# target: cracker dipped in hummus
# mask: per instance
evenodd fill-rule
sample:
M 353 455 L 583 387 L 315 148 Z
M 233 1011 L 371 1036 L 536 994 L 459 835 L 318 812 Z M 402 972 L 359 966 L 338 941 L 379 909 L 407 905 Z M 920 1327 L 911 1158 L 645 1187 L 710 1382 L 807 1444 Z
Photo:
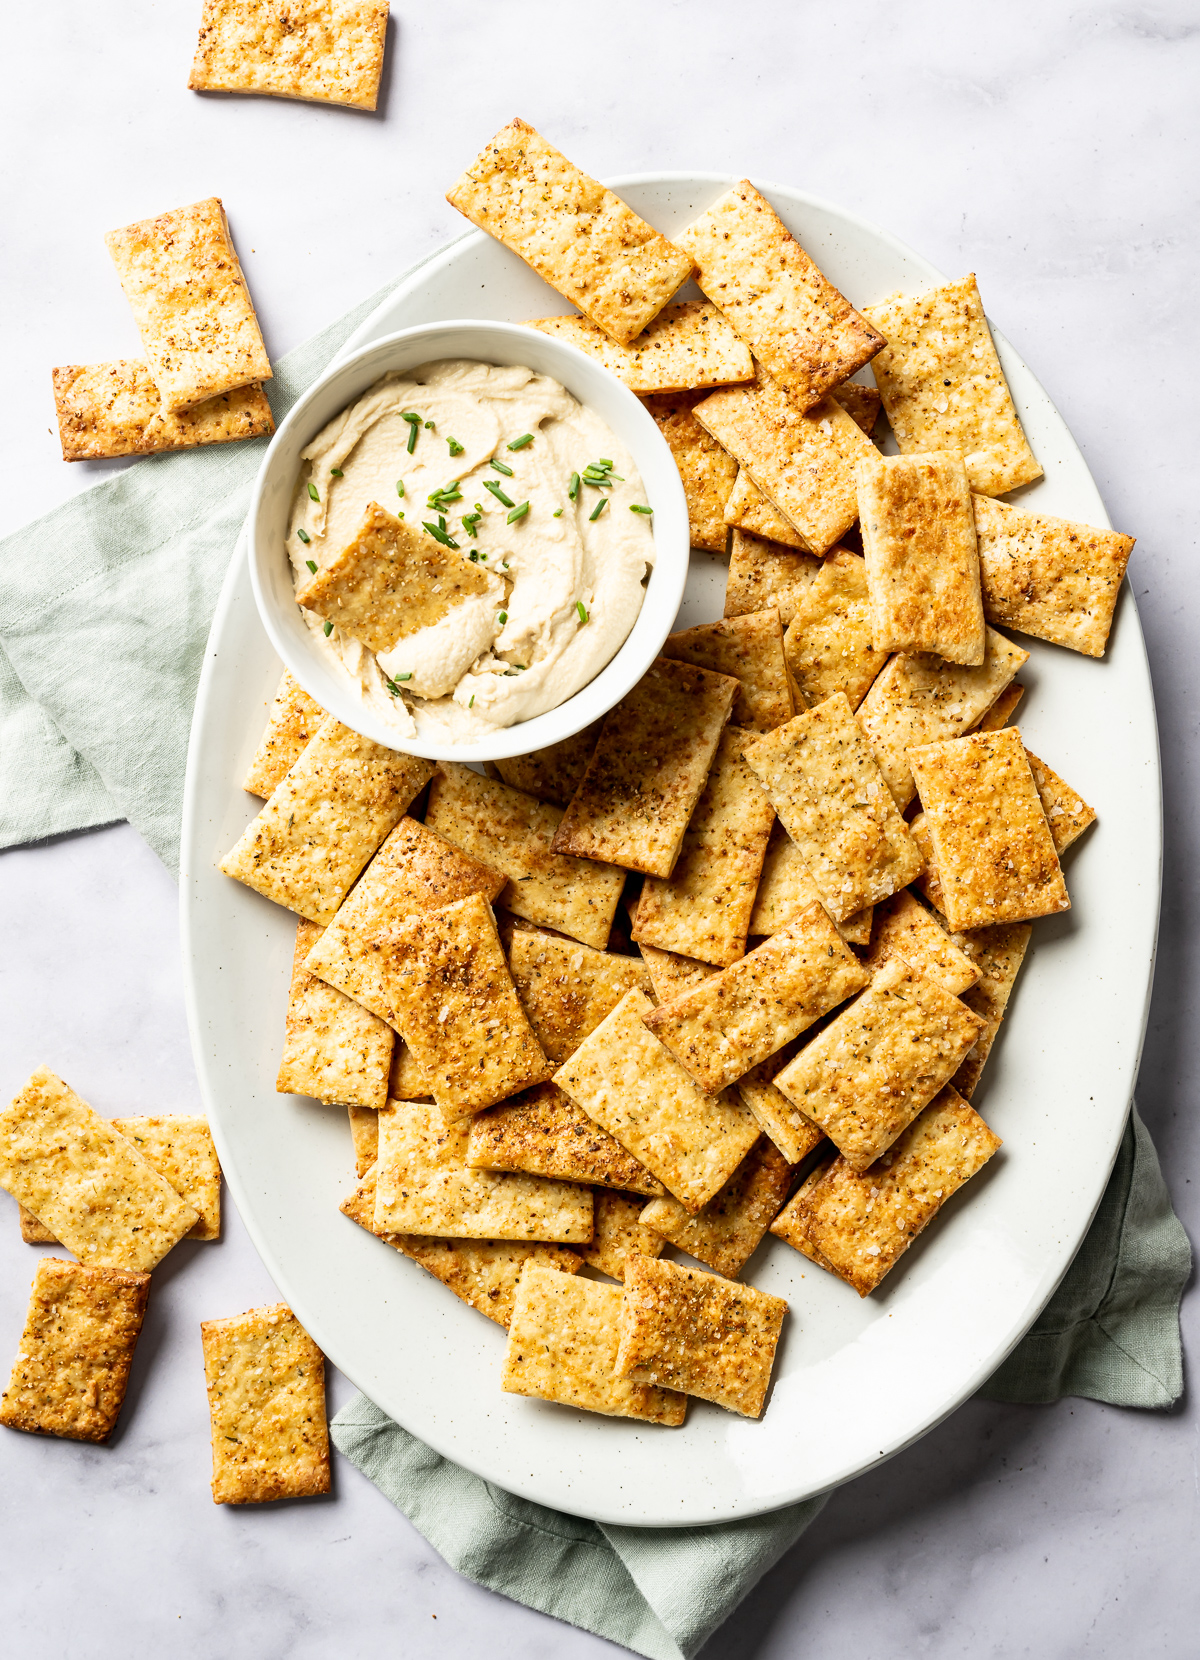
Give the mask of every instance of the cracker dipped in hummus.
M 547 712 L 585 686 L 616 654 L 638 617 L 655 551 L 649 507 L 629 452 L 602 420 L 554 380 L 526 368 L 450 359 L 385 376 L 327 425 L 304 451 L 286 537 L 300 604 L 322 650 L 341 665 L 366 705 L 397 737 L 462 740 Z

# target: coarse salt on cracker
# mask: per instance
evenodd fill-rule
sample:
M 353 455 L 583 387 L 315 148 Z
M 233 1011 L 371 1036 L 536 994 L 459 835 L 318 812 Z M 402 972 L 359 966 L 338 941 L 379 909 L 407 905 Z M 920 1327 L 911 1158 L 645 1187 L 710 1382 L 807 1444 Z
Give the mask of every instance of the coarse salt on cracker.
M 901 454 L 950 449 L 962 455 L 972 488 L 990 496 L 1003 494 L 1042 476 L 1042 470 L 1025 439 L 987 323 L 974 275 L 913 298 L 897 294 L 862 310 L 886 338 L 886 344 L 870 364 Z
M 201 1329 L 211 1424 L 213 1463 L 212 1488 L 214 1503 L 253 1503 L 325 1493 L 330 1489 L 329 1447 L 325 1399 L 324 1355 L 283 1303 L 251 1309 L 239 1316 L 202 1323 Z
M 514 933 L 507 955 L 518 998 L 547 1057 L 557 1065 L 566 1061 L 630 989 L 652 990 L 650 971 L 638 958 L 619 956 L 537 931 Z
M 794 1057 L 800 1045 L 794 1043 L 788 1045 L 739 1079 L 736 1087 L 742 1101 L 789 1165 L 797 1166 L 825 1140 L 824 1131 L 775 1087 L 774 1078 Z
M 758 1418 L 764 1405 L 782 1324 L 788 1306 L 785 1300 L 744 1284 L 671 1263 L 635 1258 L 626 1266 L 621 1314 L 617 1370 L 620 1375 L 695 1395 L 747 1417 Z
M 731 617 L 773 608 L 778 611 L 782 625 L 786 628 L 794 617 L 801 598 L 823 568 L 823 561 L 805 552 L 792 550 L 740 529 L 734 529 L 731 539 L 730 564 L 725 596 L 724 615 Z
M 53 386 L 63 460 L 76 461 L 172 451 L 268 435 L 274 432 L 274 421 L 262 386 L 254 382 L 176 413 L 166 411 L 149 369 L 144 362 L 124 360 L 97 364 L 60 366 L 53 369 Z
M 641 1195 L 596 1187 L 594 1194 L 594 1232 L 592 1242 L 579 1248 L 579 1254 L 585 1263 L 619 1281 L 623 1281 L 625 1266 L 632 1256 L 659 1257 L 666 1243 L 664 1236 L 639 1220 L 647 1200 Z
M 866 435 L 871 437 L 878 420 L 882 402 L 881 395 L 875 387 L 848 381 L 831 389 L 830 396 L 842 406 Z
M 721 555 L 726 553 L 729 533 L 724 514 L 738 472 L 737 463 L 695 419 L 693 412 L 696 404 L 709 393 L 705 391 L 645 396 L 642 400 L 669 446 L 683 485 L 688 512 L 690 546 Z
M 10 1428 L 102 1444 L 115 1428 L 125 1395 L 131 1363 L 145 1313 L 150 1285 L 150 1275 L 44 1257 L 35 1272 L 27 1316 L 8 1385 L 0 1399 L 0 1422 Z
M 524 1173 L 565 1181 L 604 1186 L 651 1196 L 663 1195 L 664 1187 L 605 1130 L 555 1086 L 547 1082 L 477 1114 L 470 1120 L 466 1162 L 471 1169 Z
M 680 1426 L 686 1414 L 686 1397 L 680 1393 L 618 1377 L 615 1372 L 622 1293 L 619 1287 L 559 1274 L 531 1264 L 524 1269 L 517 1289 L 501 1381 L 506 1392 L 545 1399 L 570 1407 L 665 1425 Z
M 632 990 L 556 1073 L 553 1081 L 657 1177 L 691 1211 L 699 1210 L 720 1190 L 758 1136 L 757 1125 L 732 1094 L 706 1095 L 662 1043 L 646 1028 L 643 1017 L 651 1012 L 652 1004 L 642 992 Z
M 978 970 L 979 978 L 963 995 L 963 1002 L 986 1022 L 986 1028 L 960 1065 L 952 1080 L 954 1087 L 968 1099 L 972 1097 L 1002 1024 L 1016 979 L 1023 963 L 1032 935 L 1032 926 L 1027 923 L 999 925 L 956 935 L 955 943 Z
M 268 723 L 243 781 L 243 789 L 264 799 L 268 798 L 300 756 L 305 747 L 329 715 L 295 680 L 290 671 L 284 670 L 268 715 Z
M 692 271 L 692 259 L 655 230 L 610 191 L 577 168 L 523 120 L 516 119 L 498 133 L 447 193 L 447 200 L 475 224 L 498 239 L 620 345 L 628 346 L 661 311 Z
M 865 560 L 839 548 L 798 595 L 784 639 L 785 664 L 809 706 L 818 704 L 837 691 L 844 692 L 852 708 L 856 710 L 887 661 L 888 652 L 874 646 L 868 581 Z
M 823 903 L 821 894 L 808 871 L 799 850 L 779 821 L 772 830 L 749 925 L 749 935 L 771 936 L 787 926 L 814 902 Z M 868 907 L 835 924 L 841 938 L 851 945 L 867 945 L 870 939 L 873 908 Z
M 782 626 L 777 608 L 768 608 L 761 611 L 723 619 L 669 635 L 662 649 L 663 657 L 692 664 L 739 679 L 741 688 L 730 719 L 733 725 L 761 733 L 769 731 L 791 718 L 794 712 L 784 653 Z
M 876 907 L 869 951 L 863 960 L 865 968 L 874 974 L 890 959 L 899 958 L 926 977 L 935 980 L 953 995 L 960 996 L 979 979 L 979 970 L 907 888 Z
M 280 5 L 274 0 L 204 0 L 199 37 L 188 85 L 193 90 L 254 93 L 340 105 L 373 112 L 376 107 L 389 11 L 387 0 L 310 0 L 304 5 Z
M 650 976 L 654 997 L 660 1002 L 669 1001 L 680 992 L 717 974 L 719 969 L 709 964 L 649 945 L 644 942 L 638 944 Z
M 726 525 L 768 543 L 772 551 L 784 546 L 807 554 L 807 542 L 770 502 L 750 477 L 749 473 L 730 457 L 736 476 L 731 490 L 726 499 L 723 516 Z M 815 559 L 815 555 L 808 554 L 809 561 Z
M 758 1246 L 769 1226 L 786 1202 L 793 1168 L 768 1138 L 763 1135 L 727 1184 L 701 1212 L 693 1217 L 673 1198 L 654 1199 L 641 1213 L 642 1224 L 665 1236 L 673 1245 L 730 1279 L 737 1276 Z
M 324 932 L 320 926 L 301 919 L 297 929 L 287 1014 L 285 1042 L 276 1081 L 277 1092 L 311 1097 L 320 1101 L 377 1109 L 386 1103 L 394 1034 L 388 1023 L 307 970 L 305 960 Z
M 610 863 L 665 878 L 672 874 L 690 817 L 703 789 L 722 733 L 740 688 L 735 678 L 659 657 L 633 689 L 606 716 L 600 738 L 583 779 L 554 834 L 553 851 Z
M 715 305 L 700 301 L 688 301 L 666 306 L 630 345 L 619 345 L 598 326 L 581 316 L 557 316 L 529 321 L 526 325 L 570 344 L 598 360 L 638 395 L 667 394 L 752 380 L 753 362 L 749 349 Z
M 1025 752 L 1057 852 L 1061 856 L 1097 817 L 1095 810 L 1050 767 L 1026 747 Z
M 113 1118 L 113 1127 L 130 1141 L 151 1166 L 166 1179 L 183 1200 L 198 1212 L 199 1219 L 189 1233 L 188 1238 L 211 1241 L 219 1238 L 221 1229 L 221 1168 L 207 1120 L 203 1116 L 183 1115 L 150 1115 Z
M 495 764 L 503 782 L 554 806 L 565 808 L 579 786 L 599 736 L 602 721 L 596 721 L 573 736 L 545 749 L 520 756 L 499 759 Z
M 220 198 L 212 197 L 111 232 L 104 238 L 140 331 L 150 371 L 166 412 L 185 410 L 249 384 L 272 378 L 271 368 Z
M 699 285 L 802 410 L 810 407 L 870 360 L 886 341 L 821 272 L 760 192 L 743 179 L 675 237 L 696 262 Z

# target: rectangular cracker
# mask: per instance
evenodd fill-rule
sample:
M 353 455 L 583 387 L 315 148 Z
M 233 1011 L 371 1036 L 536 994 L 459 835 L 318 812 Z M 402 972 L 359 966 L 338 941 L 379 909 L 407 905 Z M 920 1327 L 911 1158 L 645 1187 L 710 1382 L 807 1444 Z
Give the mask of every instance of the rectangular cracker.
M 881 396 L 876 387 L 848 381 L 831 389 L 831 397 L 842 406 L 866 435 L 871 437 L 877 424 L 882 404 Z
M 148 366 L 166 411 L 179 412 L 247 385 L 272 378 L 272 371 L 220 198 L 212 197 L 108 233 L 104 239 L 142 337 Z
M 350 1105 L 348 1110 L 354 1155 L 356 1176 L 360 1179 L 376 1164 L 378 1156 L 378 1112 L 374 1110 Z
M 594 859 L 664 878 L 672 874 L 692 812 L 702 791 L 740 684 L 731 677 L 659 657 L 630 693 L 608 713 L 587 770 L 554 835 L 553 851 Z
M 643 1019 L 653 1008 L 645 994 L 633 989 L 555 1075 L 554 1082 L 657 1177 L 690 1211 L 698 1211 L 719 1191 L 758 1137 L 755 1121 L 728 1091 L 717 1097 L 704 1094 L 664 1045 L 647 1029 Z
M 1053 840 L 1018 729 L 1011 727 L 992 733 L 976 733 L 960 739 L 924 745 L 909 751 L 909 758 L 929 830 L 941 888 L 941 907 L 953 931 L 1027 920 L 1068 910 L 1070 902 Z
M 186 1237 L 208 1241 L 219 1239 L 221 1229 L 221 1170 L 214 1142 L 206 1118 L 196 1115 L 121 1116 L 112 1120 L 113 1127 L 133 1144 L 142 1156 L 198 1214 L 199 1219 Z
M 743 1103 L 751 1112 L 763 1131 L 790 1166 L 797 1166 L 825 1140 L 824 1131 L 782 1094 L 772 1081 L 799 1049 L 799 1044 L 790 1044 L 739 1079 L 736 1087 Z
M 125 1395 L 132 1358 L 144 1318 L 150 1286 L 150 1275 L 44 1257 L 35 1272 L 26 1320 L 8 1385 L 0 1399 L 0 1422 L 12 1429 L 98 1443 L 106 1441 L 115 1427 Z
M 361 871 L 434 772 L 433 764 L 373 743 L 330 717 L 321 727 L 231 851 L 219 862 L 221 871 L 315 923 L 329 924 Z
M 507 1330 L 510 1321 L 517 1283 L 524 1265 L 530 1261 L 570 1275 L 582 1268 L 582 1257 L 568 1247 L 554 1244 L 438 1238 L 407 1234 L 379 1233 L 376 1237 L 426 1270 L 464 1303 Z M 372 1168 L 339 1207 L 343 1213 L 372 1234 L 378 1173 Z
M 677 1247 L 727 1278 L 736 1278 L 757 1247 L 786 1201 L 793 1168 L 765 1135 L 756 1144 L 730 1180 L 699 1215 L 693 1216 L 673 1198 L 654 1199 L 641 1213 L 642 1224 L 660 1234 Z
M 591 1244 L 579 1248 L 579 1254 L 585 1263 L 619 1281 L 623 1281 L 626 1264 L 632 1256 L 659 1257 L 666 1243 L 663 1235 L 639 1221 L 646 1202 L 640 1195 L 597 1188 L 594 1194 L 594 1234 Z
M 618 1374 L 695 1395 L 743 1416 L 757 1418 L 763 1409 L 783 1319 L 788 1306 L 785 1300 L 744 1284 L 664 1261 L 632 1259 L 626 1269 L 620 1321 L 620 1343 L 616 1363 Z
M 1057 853 L 1061 856 L 1096 818 L 1096 812 L 1051 768 L 1026 747 L 1025 752 Z
M 728 536 L 725 512 L 738 470 L 736 461 L 694 420 L 694 405 L 709 394 L 705 391 L 645 396 L 642 401 L 670 447 L 684 490 L 687 504 L 691 547 L 725 555 Z
M 500 131 L 447 193 L 447 200 L 470 220 L 503 243 L 617 343 L 627 347 L 658 314 L 692 272 L 692 259 L 645 222 L 612 192 L 581 171 L 524 121 L 517 119 Z
M 960 996 L 980 978 L 979 969 L 907 888 L 876 908 L 869 951 L 863 960 L 864 966 L 873 975 L 890 959 L 900 959 L 927 978 L 934 980 L 952 995 Z
M 776 509 L 752 480 L 748 472 L 730 457 L 736 476 L 724 508 L 724 521 L 727 526 L 766 541 L 774 547 L 782 546 L 806 553 L 807 542 Z M 816 556 L 808 554 L 810 560 Z
M 730 564 L 725 596 L 724 615 L 731 617 L 773 608 L 778 611 L 782 627 L 787 627 L 795 616 L 798 605 L 808 586 L 821 571 L 823 562 L 807 552 L 791 550 L 744 530 L 734 528 L 731 539 Z
M 1023 685 L 1015 682 L 1007 686 L 978 722 L 975 729 L 982 731 L 998 730 L 1005 726 L 1021 700 L 1025 689 Z
M 859 515 L 870 594 L 873 644 L 882 651 L 932 653 L 957 664 L 980 666 L 984 659 L 985 642 L 979 559 L 969 487 L 963 461 L 957 453 L 931 452 L 915 456 L 875 456 L 860 463 L 857 474 Z
M 686 831 L 680 855 L 670 880 L 646 877 L 634 919 L 633 940 L 723 967 L 734 962 L 745 953 L 748 927 L 775 812 L 741 755 L 745 733 L 729 726 L 723 734 L 709 778 Z
M 910 883 L 922 868 L 921 855 L 898 811 L 845 694 L 840 692 L 745 748 L 744 753 L 801 856 L 828 912 L 835 921 L 844 920 Z
M 559 808 L 565 808 L 581 782 L 600 733 L 602 721 L 596 721 L 574 736 L 548 748 L 521 756 L 500 759 L 495 764 L 501 780 L 512 787 Z
M 378 1114 L 379 1150 L 373 1230 L 382 1233 L 411 1233 L 441 1237 L 586 1243 L 592 1238 L 592 1196 L 590 1187 L 521 1173 L 500 1173 L 470 1167 L 468 1158 L 471 1124 L 460 1119 L 449 1125 L 435 1105 L 392 1101 Z
M 534 931 L 514 933 L 507 954 L 519 1000 L 548 1059 L 557 1065 L 566 1061 L 631 988 L 651 991 L 650 970 L 639 959 L 598 951 L 578 943 Z
M 695 418 L 734 457 L 769 501 L 800 535 L 809 551 L 820 556 L 830 549 L 857 519 L 856 468 L 860 461 L 878 455 L 871 442 L 841 406 L 827 396 L 803 413 L 779 386 L 760 371 L 754 384 L 715 392 L 696 406 Z
M 58 1243 L 50 1229 L 46 1227 L 29 1211 L 18 1204 L 18 1215 L 22 1242 L 32 1244 L 54 1244 Z
M 147 1273 L 196 1225 L 200 1215 L 109 1121 L 101 1117 L 59 1078 L 43 1067 L 37 1069 L 0 1117 L 0 1184 L 65 1246 L 87 1265 Z
M 317 939 L 306 963 L 306 969 L 384 1019 L 389 1007 L 381 981 L 381 955 L 377 936 L 412 915 L 431 911 L 475 893 L 490 902 L 496 899 L 507 880 L 502 873 L 472 857 L 427 826 L 405 815 L 389 834 L 322 936 Z
M 855 1169 L 867 1169 L 949 1080 L 984 1029 L 985 1022 L 935 981 L 925 978 L 898 958 L 885 963 L 863 995 L 842 1012 L 775 1077 L 776 1088 L 817 1123 Z
M 663 657 L 692 664 L 739 680 L 741 688 L 731 716 L 731 724 L 763 734 L 791 718 L 794 712 L 784 653 L 782 627 L 777 607 L 760 611 L 727 618 L 669 635 L 662 649 Z
M 389 9 L 388 0 L 318 0 L 299 9 L 282 7 L 267 0 L 204 0 L 199 38 L 187 86 L 196 90 L 253 93 L 333 104 L 369 111 L 376 109 Z
M 870 977 L 838 934 L 823 905 L 814 902 L 801 916 L 718 975 L 646 1015 L 645 1026 L 663 1042 L 704 1092 L 715 1095 L 808 1029 L 812 1024 L 867 985 Z
M 616 344 L 598 325 L 581 316 L 558 316 L 528 321 L 527 326 L 564 341 L 598 360 L 637 395 L 674 393 L 752 380 L 754 371 L 751 352 L 716 306 L 701 300 L 666 305 L 629 346 Z
M 742 180 L 675 237 L 677 243 L 695 259 L 699 288 L 715 303 L 758 358 L 804 411 L 869 361 L 886 341 L 825 276 L 750 180 Z
M 372 652 L 385 653 L 419 630 L 441 623 L 458 605 L 495 589 L 495 580 L 467 558 L 370 501 L 354 536 L 296 589 L 296 604 L 335 625 L 339 633 L 360 641 Z
M 545 1080 L 552 1070 L 523 1012 L 502 950 L 491 909 L 481 895 L 473 894 L 440 909 L 412 917 L 379 937 L 380 984 L 390 1023 L 408 1045 L 436 1103 L 448 1120 L 471 1114 Z
M 518 1284 L 500 1386 L 506 1392 L 549 1400 L 577 1409 L 672 1426 L 683 1424 L 687 1406 L 684 1394 L 618 1377 L 615 1373 L 622 1292 L 619 1287 L 557 1274 L 552 1270 L 528 1264 Z
M 211 1425 L 213 1460 L 212 1488 L 214 1503 L 253 1503 L 325 1493 L 331 1488 L 323 1355 L 285 1303 L 252 1309 L 241 1315 L 202 1323 L 201 1329 Z
M 264 799 L 268 798 L 300 756 L 303 750 L 325 720 L 329 718 L 323 708 L 302 688 L 289 671 L 284 669 L 269 712 L 267 725 L 242 784 L 243 789 Z
M 785 664 L 809 707 L 841 690 L 855 711 L 888 660 L 886 651 L 875 648 L 866 565 L 863 559 L 841 548 L 829 558 L 797 598 L 784 641 Z
M 566 856 L 556 849 L 563 811 L 498 781 L 486 778 L 459 764 L 442 762 L 431 784 L 425 823 L 471 856 L 501 871 L 507 879 L 497 902 L 515 915 L 566 934 L 598 949 L 605 947 L 624 883 L 623 873 L 584 858 Z
M 659 1002 L 669 1001 L 680 992 L 717 974 L 719 970 L 711 965 L 642 943 L 639 947 L 650 976 L 654 998 Z
M 666 1192 L 662 1185 L 606 1131 L 554 1085 L 547 1082 L 475 1115 L 470 1121 L 466 1160 L 470 1169 L 523 1173 L 569 1182 L 593 1184 L 656 1197 Z
M 778 820 L 771 833 L 749 924 L 749 935 L 772 936 L 793 921 L 814 902 L 824 903 L 796 845 Z M 873 909 L 869 907 L 835 924 L 842 939 L 851 944 L 864 945 L 869 944 Z
M 871 367 L 901 454 L 950 449 L 962 454 L 972 488 L 990 496 L 1003 494 L 1042 476 L 1042 470 L 1025 439 L 994 345 L 973 275 L 914 298 L 896 294 L 862 310 L 888 342 L 872 361 Z
M 974 504 L 985 616 L 990 620 L 1096 658 L 1104 655 L 1118 595 L 1135 542 L 1134 538 L 1077 522 L 1022 510 L 975 495 Z
M 173 451 L 273 434 L 273 415 L 260 383 L 251 383 L 174 414 L 166 410 L 147 365 L 140 361 L 124 360 L 95 364 L 54 367 L 52 377 L 60 440 L 64 462 Z
M 972 729 L 1028 658 L 1028 654 L 990 628 L 986 630 L 984 663 L 977 668 L 949 664 L 934 656 L 894 656 L 882 670 L 856 713 L 898 807 L 904 811 L 916 793 L 907 751 L 919 745 L 963 736 Z
M 864 1297 L 871 1293 L 953 1194 L 989 1160 L 1001 1143 L 975 1111 L 948 1085 L 868 1171 L 858 1172 L 843 1158 L 835 1159 L 814 1184 L 796 1196 L 772 1225 L 771 1232 L 799 1248 L 813 1245 L 828 1265 Z
M 1032 926 L 1027 923 L 999 925 L 954 936 L 955 942 L 978 970 L 979 979 L 963 996 L 963 1002 L 986 1022 L 986 1028 L 954 1074 L 952 1082 L 961 1095 L 971 1099 L 1002 1024 L 1016 979 L 1024 960 L 1032 935 Z
M 276 1081 L 276 1092 L 307 1096 L 321 1101 L 375 1110 L 386 1104 L 394 1034 L 388 1023 L 305 968 L 306 958 L 325 932 L 320 926 L 302 919 L 297 927 L 283 1051 Z

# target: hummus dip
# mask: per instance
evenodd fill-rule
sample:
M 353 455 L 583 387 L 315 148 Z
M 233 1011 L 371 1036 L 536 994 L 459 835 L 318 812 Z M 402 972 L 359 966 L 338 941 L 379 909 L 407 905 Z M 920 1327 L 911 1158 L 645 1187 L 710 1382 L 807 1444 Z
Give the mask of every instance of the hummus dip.
M 297 586 L 350 543 L 371 501 L 416 527 L 430 525 L 490 579 L 485 594 L 473 594 L 440 619 L 378 654 L 310 612 L 303 613 L 321 650 L 340 665 L 367 706 L 400 739 L 419 735 L 425 741 L 472 739 L 555 708 L 592 680 L 620 649 L 640 611 L 655 544 L 642 483 L 627 450 L 603 421 L 554 380 L 524 367 L 498 367 L 475 361 L 448 360 L 385 376 L 326 426 L 304 451 L 286 538 Z

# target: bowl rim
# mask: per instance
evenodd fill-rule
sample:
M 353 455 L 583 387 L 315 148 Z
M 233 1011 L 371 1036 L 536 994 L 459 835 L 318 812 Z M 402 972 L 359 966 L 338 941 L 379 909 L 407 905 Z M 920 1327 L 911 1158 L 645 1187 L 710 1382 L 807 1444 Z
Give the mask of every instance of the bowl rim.
M 601 362 L 555 336 L 536 333 L 523 324 L 479 318 L 456 318 L 410 326 L 365 344 L 345 356 L 336 356 L 296 401 L 275 430 L 256 475 L 247 521 L 247 557 L 251 586 L 261 622 L 276 651 L 300 686 L 342 724 L 387 748 L 433 760 L 483 762 L 528 753 L 566 740 L 602 718 L 637 684 L 660 653 L 681 604 L 691 560 L 686 496 L 666 438 L 636 395 Z M 595 407 L 569 380 L 598 378 L 609 383 L 605 390 L 629 416 L 632 433 L 624 429 L 615 433 L 632 453 L 655 511 L 655 558 L 637 617 L 617 651 L 589 682 L 554 708 L 465 743 L 398 736 L 376 721 L 348 685 L 314 691 L 310 670 L 316 655 L 305 651 L 285 624 L 268 589 L 268 569 L 279 554 L 263 522 L 284 454 L 301 430 L 300 449 L 336 414 L 335 410 L 317 424 L 310 413 L 335 380 L 348 382 L 344 409 L 392 367 L 378 362 L 427 337 L 463 330 L 480 337 L 479 351 L 440 351 L 426 358 L 417 353 L 406 367 L 453 356 L 491 362 L 485 340 L 501 338 L 512 347 L 527 343 L 533 333 L 537 352 L 562 361 L 563 371 L 555 375 L 584 406 Z M 647 451 L 657 447 L 660 477 L 653 486 L 645 479 Z

